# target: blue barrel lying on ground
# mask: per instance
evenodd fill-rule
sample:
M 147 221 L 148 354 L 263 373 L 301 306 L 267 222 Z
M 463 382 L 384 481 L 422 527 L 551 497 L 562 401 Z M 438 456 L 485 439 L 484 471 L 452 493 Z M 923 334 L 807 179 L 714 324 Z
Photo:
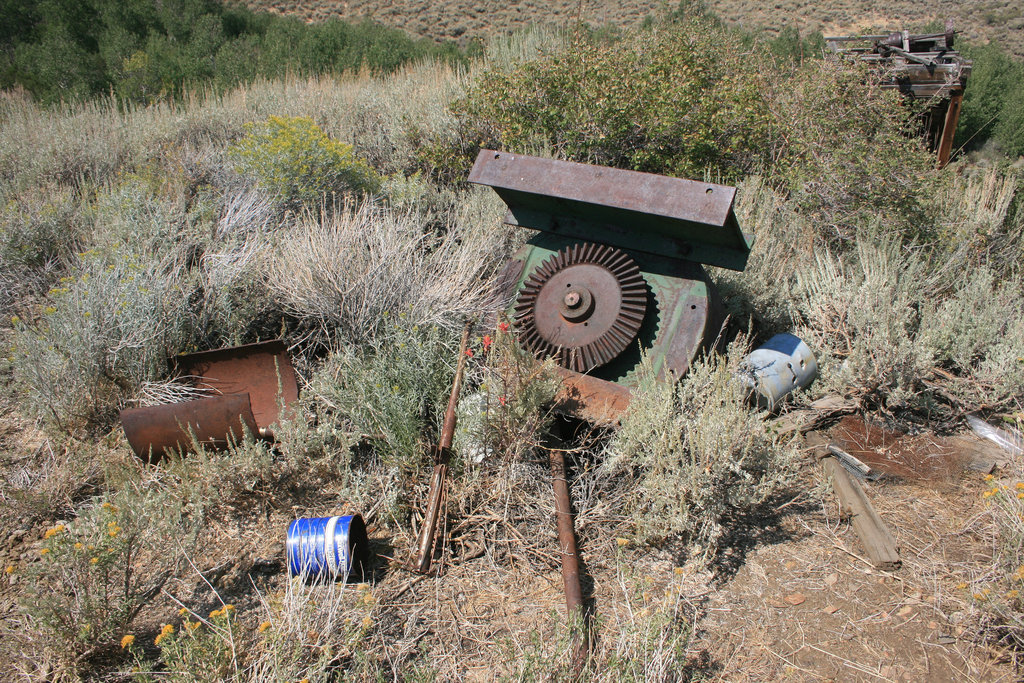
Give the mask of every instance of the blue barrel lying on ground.
M 369 568 L 369 543 L 365 525 L 361 516 L 357 515 L 297 519 L 291 522 L 287 532 L 286 552 L 289 573 L 294 576 L 302 576 L 310 580 L 344 578 L 351 574 L 361 574 Z

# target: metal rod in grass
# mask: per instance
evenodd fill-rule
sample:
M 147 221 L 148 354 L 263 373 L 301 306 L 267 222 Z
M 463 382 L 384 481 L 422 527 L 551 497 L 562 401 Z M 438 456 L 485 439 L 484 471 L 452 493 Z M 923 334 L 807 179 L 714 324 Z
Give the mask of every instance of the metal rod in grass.
M 450 456 L 456 421 L 456 411 L 467 359 L 467 353 L 472 321 L 467 319 L 464 327 L 454 381 L 440 436 L 440 441 L 435 453 L 435 465 L 431 481 L 425 515 L 418 542 L 418 552 L 414 570 L 420 573 L 427 573 L 431 565 L 435 542 L 436 531 L 441 509 L 446 479 L 447 467 Z
M 567 613 L 570 624 L 578 624 L 578 629 L 573 635 L 574 646 L 571 663 L 574 679 L 579 679 L 589 660 L 591 645 L 589 616 L 583 597 L 580 576 L 579 555 L 576 541 L 562 437 L 560 427 L 556 424 L 550 437 L 548 451 L 554 492 L 559 550 Z

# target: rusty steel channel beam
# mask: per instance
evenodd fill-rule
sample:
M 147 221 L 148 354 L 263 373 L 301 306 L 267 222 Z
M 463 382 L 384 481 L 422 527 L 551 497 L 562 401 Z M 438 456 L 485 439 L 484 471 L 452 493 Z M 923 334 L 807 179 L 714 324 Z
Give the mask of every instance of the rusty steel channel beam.
M 751 240 L 741 232 L 733 211 L 735 187 L 620 169 L 520 155 L 484 149 L 480 151 L 469 177 L 469 182 L 491 186 L 510 208 L 506 223 L 624 249 L 740 270 L 745 267 Z
M 157 463 L 171 451 L 187 452 L 193 450 L 193 443 L 216 449 L 224 449 L 231 441 L 241 441 L 246 433 L 256 435 L 258 430 L 247 393 L 202 398 L 179 403 L 140 408 L 131 408 L 120 411 L 120 416 L 129 444 L 138 457 L 151 464 Z

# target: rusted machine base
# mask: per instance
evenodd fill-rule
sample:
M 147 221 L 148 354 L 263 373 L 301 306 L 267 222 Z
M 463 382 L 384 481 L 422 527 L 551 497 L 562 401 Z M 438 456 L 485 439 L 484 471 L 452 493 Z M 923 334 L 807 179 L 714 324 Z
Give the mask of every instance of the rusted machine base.
M 246 433 L 254 434 L 258 432 L 248 393 L 221 396 L 215 396 L 174 404 L 121 410 L 120 416 L 128 441 L 136 455 L 151 464 L 157 463 L 172 450 L 183 452 L 192 451 L 194 443 L 217 449 L 225 448 L 232 441 L 241 440 Z

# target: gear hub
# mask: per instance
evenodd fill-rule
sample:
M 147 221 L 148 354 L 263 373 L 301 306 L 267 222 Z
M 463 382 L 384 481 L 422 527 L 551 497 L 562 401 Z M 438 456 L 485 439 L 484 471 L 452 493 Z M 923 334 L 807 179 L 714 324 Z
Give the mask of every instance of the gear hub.
M 606 245 L 583 243 L 563 248 L 538 266 L 523 284 L 515 306 L 515 323 L 520 331 L 519 337 L 524 346 L 539 357 L 554 357 L 560 366 L 583 373 L 604 365 L 619 355 L 636 338 L 645 316 L 649 289 L 635 261 L 623 251 Z

